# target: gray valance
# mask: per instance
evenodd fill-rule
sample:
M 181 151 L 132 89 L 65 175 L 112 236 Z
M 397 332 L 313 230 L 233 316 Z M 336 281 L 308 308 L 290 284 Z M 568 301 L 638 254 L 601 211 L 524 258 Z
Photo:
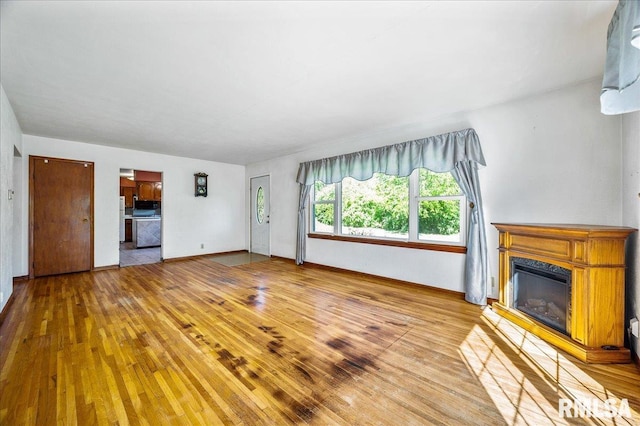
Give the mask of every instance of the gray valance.
M 298 171 L 297 182 L 303 185 L 311 185 L 316 181 L 321 181 L 328 184 L 340 182 L 346 177 L 350 177 L 360 180 L 366 180 L 372 177 L 376 172 L 397 176 L 409 176 L 416 168 L 426 168 L 435 172 L 445 172 L 453 170 L 457 163 L 464 160 L 486 165 L 476 132 L 472 128 L 392 145 L 301 163 Z
M 301 163 L 298 170 L 297 181 L 300 185 L 299 192 L 296 257 L 296 264 L 303 264 L 306 251 L 306 209 L 308 205 L 310 190 L 315 181 L 321 181 L 327 184 L 341 182 L 346 176 L 361 180 L 367 180 L 377 173 L 399 176 L 409 176 L 416 168 L 424 168 L 437 172 L 451 172 L 470 203 L 471 212 L 468 230 L 467 251 L 465 266 L 465 297 L 468 302 L 485 305 L 487 293 L 487 252 L 481 193 L 477 171 L 479 165 L 486 165 L 477 134 L 472 128 L 387 146 Z
M 607 36 L 607 49 L 601 97 L 601 112 L 608 115 L 625 113 L 640 110 L 640 0 L 620 0 L 609 25 Z

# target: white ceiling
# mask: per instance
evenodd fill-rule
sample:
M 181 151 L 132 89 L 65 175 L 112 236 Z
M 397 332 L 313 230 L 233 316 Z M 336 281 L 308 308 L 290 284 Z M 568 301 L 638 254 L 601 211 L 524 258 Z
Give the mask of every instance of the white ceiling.
M 550 90 L 602 75 L 607 28 L 617 1 L 542 1 L 302 2 L 204 2 L 132 1 L 0 2 L 0 78 L 24 133 L 238 164 L 246 164 L 299 151 L 307 147 L 423 122 L 448 114 L 474 109 Z

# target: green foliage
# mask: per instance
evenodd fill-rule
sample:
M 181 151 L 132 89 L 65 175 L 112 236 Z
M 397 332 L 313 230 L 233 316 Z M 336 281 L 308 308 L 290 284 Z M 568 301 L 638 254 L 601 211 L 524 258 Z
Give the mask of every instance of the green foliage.
M 375 228 L 393 232 L 404 233 L 408 232 L 409 220 L 409 178 L 376 174 L 371 179 L 361 182 L 346 177 L 342 183 L 342 226 L 353 228 Z M 419 212 L 419 233 L 428 234 L 451 235 L 459 232 L 459 202 L 452 200 L 420 201 Z M 420 196 L 458 195 L 461 191 L 450 173 L 434 173 L 420 169 Z M 334 204 L 315 204 L 314 216 L 319 223 L 332 226 L 334 222 Z M 335 199 L 335 184 L 327 185 L 320 182 L 315 182 L 315 201 L 331 201 Z
M 456 181 L 450 173 L 435 173 L 425 169 L 419 169 L 419 183 L 420 189 L 419 193 L 421 197 L 460 195 L 461 191 Z
M 420 234 L 453 235 L 460 232 L 459 219 L 460 211 L 460 206 L 457 201 L 447 200 L 435 200 L 433 201 L 421 201 L 419 208 L 419 224 L 418 226 Z
M 460 232 L 460 226 L 459 222 L 460 212 L 460 206 L 458 201 L 450 200 L 424 200 L 420 202 L 419 209 L 418 230 L 420 234 L 452 235 Z M 435 173 L 424 169 L 420 169 L 419 174 L 419 190 L 420 196 L 425 197 L 459 195 L 461 191 L 456 181 L 450 173 Z
M 316 204 L 314 207 L 314 216 L 319 223 L 326 225 L 333 226 L 334 222 L 334 204 Z M 325 184 L 317 180 L 314 185 L 315 197 L 315 201 L 331 201 L 335 200 L 335 184 Z
M 409 218 L 409 177 L 399 177 L 379 174 L 373 177 L 376 182 L 376 193 L 378 196 L 374 215 L 376 222 L 375 227 L 394 232 L 408 232 Z
M 316 181 L 314 185 L 315 197 L 315 201 L 335 200 L 335 184 L 326 184 L 320 181 Z
M 355 198 L 349 199 L 343 199 L 342 221 L 344 226 L 361 228 L 368 227 L 375 227 L 374 216 L 376 213 L 377 204 L 370 200 L 366 200 L 363 196 L 358 194 Z
M 333 226 L 334 222 L 334 208 L 333 204 L 315 204 L 315 217 L 317 221 L 323 224 Z

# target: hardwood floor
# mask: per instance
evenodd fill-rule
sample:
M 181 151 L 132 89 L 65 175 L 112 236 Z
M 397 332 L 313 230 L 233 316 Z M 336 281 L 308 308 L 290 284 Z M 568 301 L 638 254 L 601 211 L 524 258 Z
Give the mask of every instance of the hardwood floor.
M 558 351 L 486 309 L 466 303 L 458 295 L 358 274 L 338 272 L 316 267 L 301 267 L 280 259 L 229 267 L 206 258 L 151 265 L 41 278 L 17 286 L 13 306 L 0 330 L 0 423 L 4 425 L 29 424 L 209 424 L 381 424 L 386 425 L 461 424 L 640 424 L 640 375 L 634 365 L 586 365 Z M 630 417 L 563 419 L 558 412 L 560 398 L 604 401 L 611 398 L 616 408 L 628 403 Z

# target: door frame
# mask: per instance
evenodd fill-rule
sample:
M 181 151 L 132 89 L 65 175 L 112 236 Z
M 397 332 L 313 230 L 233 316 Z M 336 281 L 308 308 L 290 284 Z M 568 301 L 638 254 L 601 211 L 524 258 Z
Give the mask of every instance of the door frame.
M 250 206 L 249 211 L 250 216 L 249 219 L 250 228 L 249 239 L 249 253 L 253 253 L 252 249 L 253 237 L 253 228 L 254 206 L 252 190 L 252 183 L 253 179 L 268 177 L 269 179 L 269 190 L 268 211 L 270 216 L 271 212 L 271 174 L 270 173 L 264 174 L 249 177 L 249 202 Z M 271 255 L 271 234 L 269 225 L 268 246 L 267 252 L 269 257 Z M 269 219 L 269 224 L 270 225 L 270 217 Z
M 90 221 L 90 271 L 94 271 L 94 218 L 95 214 L 94 207 L 94 198 L 95 164 L 93 161 L 85 161 L 52 157 L 46 156 L 29 155 L 29 214 L 28 261 L 29 278 L 34 279 L 34 191 L 35 187 L 34 178 L 35 161 L 40 160 L 53 160 L 63 162 L 81 164 L 91 164 L 93 172 L 91 176 L 90 201 L 90 210 L 91 214 Z
M 164 212 L 164 201 L 166 196 L 164 191 L 164 187 L 165 173 L 164 169 L 159 171 L 157 170 L 150 170 L 146 168 L 132 167 L 119 167 L 119 173 L 123 170 L 132 170 L 135 174 L 136 170 L 142 172 L 159 173 L 160 175 L 161 193 L 161 208 Z M 160 226 L 161 230 L 160 243 L 160 263 L 164 262 L 165 238 L 165 218 L 164 213 L 162 213 Z M 117 266 L 121 268 L 120 253 L 120 243 L 118 240 L 118 262 Z M 120 193 L 120 173 L 118 176 L 118 196 Z M 135 208 L 135 200 L 133 204 Z M 137 190 L 137 186 L 135 189 Z

